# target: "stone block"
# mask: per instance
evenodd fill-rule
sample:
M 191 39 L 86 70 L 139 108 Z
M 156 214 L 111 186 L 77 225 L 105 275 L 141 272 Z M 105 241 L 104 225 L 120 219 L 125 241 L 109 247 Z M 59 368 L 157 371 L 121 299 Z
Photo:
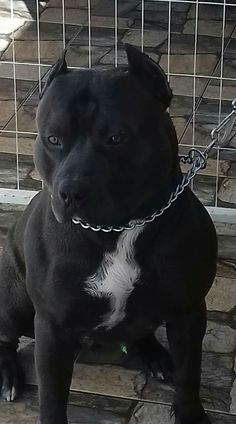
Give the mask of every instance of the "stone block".
M 200 397 L 202 401 L 204 408 L 214 411 L 214 410 L 218 411 L 222 411 L 229 412 L 231 399 L 230 398 L 230 390 L 228 389 L 217 388 L 217 384 L 216 383 L 215 387 L 207 387 L 202 385 L 200 391 Z
M 155 424 L 159 423 L 164 424 L 174 424 L 174 418 L 173 416 L 171 420 L 171 408 L 169 405 L 147 404 L 139 402 L 133 412 L 132 416 L 129 422 L 129 424 Z
M 147 47 L 156 47 L 163 43 L 167 38 L 167 32 L 165 31 L 144 31 L 144 46 Z M 127 32 L 121 41 L 124 43 L 127 43 L 139 46 L 141 45 L 141 35 L 140 31 L 134 30 Z
M 0 35 L 0 57 L 1 57 L 3 53 L 7 48 L 10 42 L 10 39 L 6 37 L 5 39 L 5 37 Z
M 88 0 L 66 0 L 65 3 L 65 8 L 77 9 L 81 9 L 82 8 L 87 9 L 88 5 Z M 49 8 L 54 8 L 52 7 L 60 8 L 62 5 L 62 0 L 49 0 L 47 4 Z M 99 0 L 90 0 L 92 10 Z
M 233 367 L 233 359 L 231 355 L 217 353 L 207 352 L 203 352 L 202 363 L 202 378 L 201 380 L 202 386 L 206 386 L 208 389 L 213 388 L 213 389 L 217 387 L 218 390 L 227 390 L 229 393 L 230 391 L 233 379 L 233 375 L 232 371 Z
M 196 112 L 196 122 L 201 123 L 207 124 L 215 126 L 219 123 L 219 100 L 209 99 L 205 99 L 203 98 Z M 221 119 L 223 119 L 229 112 L 232 109 L 231 102 L 224 100 L 223 100 L 221 104 Z
M 226 180 L 225 178 L 218 192 L 218 199 L 223 202 L 231 204 L 236 205 L 236 179 L 230 178 L 232 179 L 228 178 Z
M 71 389 L 75 391 L 90 392 L 100 394 L 108 394 L 112 396 L 129 397 L 136 398 L 140 396 L 146 381 L 144 373 L 138 370 L 129 369 L 114 365 L 104 365 L 76 363 L 73 374 Z M 34 385 L 36 380 L 34 367 L 33 348 L 31 345 L 20 352 L 20 360 L 26 376 L 26 383 L 29 384 Z
M 232 163 L 235 163 L 236 161 L 236 149 L 234 148 L 230 149 L 222 149 L 220 152 L 220 157 L 221 159 L 230 161 L 232 167 Z M 231 147 L 230 144 L 229 147 Z M 230 143 L 231 145 L 231 142 Z
M 216 220 L 215 224 L 216 230 L 218 235 L 224 235 L 231 236 L 236 235 L 236 225 L 235 223 L 225 222 L 217 222 Z
M 7 136 L 2 135 L 0 138 L 0 151 L 1 153 L 5 153 L 16 154 L 16 137 L 11 135 Z M 20 136 L 18 138 L 18 150 L 19 154 L 31 156 L 33 155 L 33 147 L 34 139 L 33 139 Z
M 213 285 L 210 291 L 207 296 L 207 309 L 211 311 L 215 311 L 228 312 L 235 307 L 236 303 L 236 279 L 224 278 L 220 277 L 216 277 Z M 228 337 L 227 331 L 224 332 L 224 327 L 220 330 L 225 333 L 225 337 Z
M 206 333 L 203 344 L 203 350 L 207 352 L 224 353 L 231 353 L 234 351 L 236 344 L 236 330 L 232 328 L 227 325 L 225 325 L 208 320 Z M 156 330 L 155 334 L 157 338 L 161 344 L 168 348 L 168 344 L 167 339 L 165 326 L 161 326 Z M 235 298 L 234 296 L 234 303 L 236 303 Z
M 144 403 L 140 402 L 137 405 L 132 414 L 129 424 L 173 424 L 175 421 L 174 417 L 171 418 L 171 406 L 166 404 L 161 405 L 148 403 Z M 218 412 L 209 412 L 208 414 L 212 424 L 235 424 L 235 416 L 222 413 Z
M 116 401 L 110 402 L 110 410 L 105 408 L 109 405 L 109 399 L 104 398 L 99 402 L 95 396 L 90 400 L 90 394 L 82 395 L 78 393 L 73 398 L 73 402 L 69 400 L 68 411 L 68 418 L 70 423 L 77 424 L 87 423 L 92 424 L 125 424 L 127 421 L 123 416 L 116 413 Z M 35 424 L 38 416 L 38 398 L 37 391 L 35 387 L 24 388 L 24 392 L 20 399 L 12 403 L 0 401 L 0 420 L 1 424 Z M 85 395 L 87 401 L 86 403 L 81 397 Z M 131 407 L 129 400 L 127 405 Z
M 101 59 L 101 63 L 107 65 L 114 65 L 115 58 L 115 54 L 114 49 L 107 54 Z M 118 60 L 118 65 L 127 65 L 127 56 L 125 51 L 124 48 L 120 49 L 119 47 L 118 50 L 118 56 L 117 54 Z M 148 54 L 153 60 L 157 62 L 159 61 L 159 56 L 154 53 L 148 53 Z
M 231 415 L 211 412 L 210 414 L 209 412 L 209 416 L 211 420 L 212 424 L 234 424 L 235 422 L 235 415 Z
M 236 279 L 236 267 L 233 261 L 225 259 L 221 260 L 218 260 L 217 267 L 217 276 L 223 278 L 232 278 Z
M 22 80 L 37 81 L 39 78 L 39 67 L 40 69 L 40 74 L 43 78 L 43 75 L 47 72 L 50 67 L 49 65 L 47 66 L 43 65 L 39 66 L 31 66 L 27 64 L 17 64 L 15 68 L 16 70 L 16 80 Z M 9 79 L 13 79 L 14 77 L 12 64 L 6 63 L 1 63 L 0 61 L 0 77 Z
M 169 3 L 162 1 L 161 2 L 157 1 L 145 1 L 145 11 L 161 12 L 165 11 L 169 11 Z M 175 2 L 171 3 L 171 11 L 176 13 L 181 12 L 187 12 L 189 11 L 190 5 L 187 3 L 180 3 Z M 142 10 L 142 7 L 140 3 L 137 8 L 137 10 Z
M 37 131 L 35 118 L 36 114 L 36 107 L 34 106 L 30 106 L 24 105 L 19 110 L 17 114 L 18 120 L 18 130 L 23 132 L 25 132 L 23 131 L 36 133 Z M 7 127 L 7 130 L 14 130 L 16 129 L 15 125 L 15 121 L 13 118 L 9 123 Z
M 66 8 L 65 11 L 65 23 L 68 24 L 83 25 L 88 19 L 88 12 L 85 10 L 80 9 Z M 46 8 L 42 13 L 40 17 L 40 21 L 43 22 L 61 23 L 63 22 L 62 9 L 63 8 Z
M 94 27 L 92 31 L 92 38 L 91 43 L 93 47 L 96 46 L 102 46 L 100 47 L 109 46 L 114 47 L 115 41 L 115 37 L 114 30 L 111 28 L 100 28 Z M 85 27 L 83 29 L 73 41 L 71 44 L 72 46 L 77 45 L 88 46 L 88 29 L 89 28 Z M 118 30 L 118 40 L 124 33 L 124 31 L 120 30 Z
M 31 19 L 31 16 L 20 16 L 16 14 L 14 15 L 14 19 L 12 19 L 11 14 L 9 11 L 3 10 L 1 8 L 1 21 L 0 34 L 8 35 L 9 36 L 11 35 L 13 31 L 15 31 L 23 25 L 24 25 L 25 21 L 29 18 Z
M 179 76 L 170 76 L 170 84 L 174 95 L 193 97 L 194 85 L 194 81 L 193 77 Z M 201 97 L 202 93 L 203 93 L 206 86 L 206 79 L 204 78 L 196 78 L 195 83 L 195 93 L 197 97 Z M 164 69 L 167 73 L 167 61 L 164 68 Z
M 111 412 L 117 415 L 123 416 L 129 416 L 130 411 L 137 402 L 128 399 L 122 398 L 117 398 L 108 396 L 106 397 L 84 392 L 85 393 L 77 392 L 70 392 L 69 399 L 69 404 L 73 404 L 82 408 L 90 408 L 96 410 Z M 87 421 L 86 424 L 90 424 Z
M 236 163 L 234 162 L 232 162 L 230 168 L 228 175 L 230 177 L 231 177 L 235 178 L 236 176 Z M 234 134 L 232 139 L 231 137 L 231 139 L 229 145 L 229 147 L 233 147 L 232 148 L 233 153 L 235 151 L 236 143 L 236 137 Z
M 15 55 L 16 61 L 25 62 L 38 62 L 38 44 L 36 40 L 16 40 L 14 44 L 15 48 Z M 46 40 L 40 42 L 40 51 L 41 61 L 45 63 L 53 64 L 59 56 L 63 48 L 62 41 L 44 41 Z M 1 60 L 11 60 L 12 54 L 12 43 L 4 53 Z
M 114 1 L 106 0 L 99 0 L 93 8 L 93 14 L 98 16 L 109 17 L 114 17 Z M 123 1 L 118 0 L 118 16 L 121 17 L 126 17 L 127 15 L 131 10 L 135 9 L 139 2 L 136 0 L 121 0 Z
M 180 138 L 186 126 L 187 122 L 185 118 L 179 117 L 175 117 L 172 119 L 176 130 L 178 140 Z
M 193 190 L 194 192 L 200 200 L 205 206 L 214 206 L 215 204 L 216 179 L 217 178 L 209 176 L 203 175 L 196 175 L 193 182 Z
M 193 101 L 191 97 L 190 96 L 176 95 L 175 95 L 172 100 L 170 107 L 170 114 L 172 118 L 175 117 L 181 117 L 188 118 L 192 111 Z
M 223 325 L 212 321 L 208 321 L 207 326 L 206 334 L 203 343 L 203 350 L 208 352 L 225 353 L 230 353 L 234 352 L 236 344 L 236 330 L 226 325 Z M 234 297 L 234 302 L 236 305 L 236 297 Z
M 209 176 L 213 177 L 217 175 L 220 177 L 225 177 L 227 174 L 230 168 L 230 162 L 228 161 L 219 160 L 218 162 L 214 159 L 208 159 L 206 168 L 199 170 L 198 175 L 202 175 Z M 183 172 L 187 172 L 188 168 L 189 170 L 189 165 L 187 165 L 181 164 L 181 168 Z
M 12 116 L 14 113 L 14 101 L 12 100 L 0 100 L 0 127 L 3 127 L 6 123 Z
M 100 62 L 101 64 L 114 66 L 115 60 L 115 50 L 113 49 L 106 54 L 106 55 L 101 58 Z M 117 55 L 118 65 L 127 65 L 127 56 L 125 51 L 123 48 L 121 49 L 118 48 Z
M 236 414 L 236 377 L 235 380 L 234 380 L 230 394 L 231 398 L 231 402 L 230 411 L 232 414 Z
M 203 95 L 204 98 L 214 99 L 218 100 L 221 93 L 221 97 L 223 100 L 227 100 L 232 101 L 232 93 L 233 93 L 235 89 L 235 85 L 233 81 L 231 83 L 228 81 L 223 81 L 223 85 L 221 87 L 220 82 L 220 80 L 212 80 L 212 81 L 207 87 Z M 225 73 L 225 71 L 222 76 L 227 77 Z M 224 67 L 224 72 L 225 70 L 225 65 Z
M 5 78 L 1 78 L 0 81 L 0 99 L 3 100 L 14 100 L 15 96 L 14 89 L 14 84 L 12 80 Z M 28 81 L 18 80 L 16 83 L 16 93 L 17 101 L 18 103 L 22 101 L 24 99 L 28 92 L 32 87 L 32 83 Z
M 207 20 L 208 22 L 214 18 L 214 20 L 219 20 L 222 24 L 223 12 L 223 8 L 220 6 L 215 6 L 211 4 L 201 4 L 199 8 L 199 19 L 202 20 Z M 233 7 L 226 7 L 226 21 L 235 21 L 236 17 L 236 12 Z M 188 19 L 195 19 L 196 13 L 196 5 L 194 4 L 193 3 L 190 7 L 188 15 Z
M 203 121 L 208 119 L 207 118 L 207 117 L 200 116 L 196 114 L 195 117 L 195 125 L 193 128 L 193 123 L 191 122 L 188 127 L 184 135 L 184 138 L 180 142 L 184 144 L 190 146 L 193 144 L 193 139 L 195 145 L 205 147 L 209 144 L 210 140 L 210 133 L 216 125 L 214 123 L 212 119 L 212 123 L 208 123 Z M 209 155 L 210 158 L 215 158 L 215 151 L 212 151 Z M 222 155 L 221 160 L 224 162 L 226 160 L 230 159 L 223 156 Z M 209 117 L 209 121 L 211 119 L 210 115 Z
M 168 23 L 169 15 L 168 11 L 158 11 L 146 10 L 145 8 L 145 25 L 147 29 L 150 26 L 152 26 L 152 29 L 158 28 L 160 26 L 169 28 L 168 27 Z M 171 18 L 171 30 L 177 26 L 181 26 L 183 28 L 187 18 L 186 13 L 178 12 L 173 12 Z M 138 23 L 141 27 L 141 11 L 139 10 L 134 10 L 130 12 L 129 13 L 129 17 L 135 20 L 136 24 L 135 26 L 137 27 Z
M 115 29 L 115 22 L 114 17 L 110 17 L 98 16 L 92 15 L 91 18 L 91 25 L 92 27 L 111 28 Z M 120 29 L 128 29 L 133 26 L 133 21 L 132 19 L 124 18 L 119 17 L 117 21 L 117 27 Z M 85 26 L 88 26 L 88 23 L 85 23 Z
M 16 188 L 17 184 L 17 176 L 16 159 L 16 155 L 7 154 L 2 152 L 0 155 L 0 187 L 9 188 Z M 34 184 L 30 184 L 30 181 L 27 181 L 30 172 L 33 166 L 32 158 L 30 157 L 19 156 L 19 176 L 20 184 L 24 184 L 22 183 L 25 182 L 25 189 L 26 187 L 30 188 L 30 185 L 34 190 Z M 38 184 L 35 185 L 38 186 Z
M 62 42 L 63 36 L 63 24 L 44 22 L 40 22 L 40 41 L 58 40 Z M 15 32 L 14 37 L 15 40 L 27 40 L 25 41 L 34 40 L 38 40 L 37 24 L 36 20 L 31 22 L 27 22 L 19 29 Z M 68 41 L 77 33 L 79 29 L 77 25 L 73 25 L 65 24 L 65 33 L 66 41 Z
M 13 8 L 14 16 L 14 20 L 19 17 L 24 18 L 29 20 L 31 19 L 35 19 L 37 15 L 37 11 L 36 2 L 29 0 L 15 0 L 17 1 L 12 0 L 14 1 Z M 7 0 L 0 0 L 0 4 L 1 16 L 3 13 L 11 15 L 11 1 Z M 39 6 L 39 12 L 41 12 L 46 3 L 47 0 L 43 1 L 40 1 Z
M 68 51 L 67 56 L 67 62 L 69 66 L 82 67 L 88 67 L 89 61 L 89 54 L 88 47 L 86 46 L 82 46 L 72 45 Z M 110 51 L 110 47 L 91 46 L 91 55 L 92 65 L 94 65 L 98 62 Z
M 145 376 L 142 372 L 135 370 L 130 370 L 115 366 L 109 365 L 102 365 L 104 366 L 94 365 L 78 364 L 74 370 L 73 379 L 71 388 L 75 390 L 82 390 L 91 391 L 92 393 L 107 394 L 116 396 L 139 397 L 145 384 Z
M 179 34 L 172 31 L 171 38 L 171 54 L 193 54 L 195 42 L 195 35 L 189 34 Z M 198 35 L 197 54 L 217 54 L 221 53 L 221 38 L 211 37 Z M 158 49 L 158 52 L 165 54 L 169 53 L 168 52 L 168 44 L 166 40 Z M 233 49 L 233 45 L 231 49 Z
M 209 25 L 209 20 L 203 20 L 199 19 L 198 22 L 197 27 L 197 31 L 198 35 L 202 35 L 212 37 L 222 37 L 222 21 L 212 20 L 212 18 Z M 192 20 L 188 20 L 185 25 L 183 33 L 186 34 L 195 34 L 196 26 L 196 21 L 197 20 L 193 19 Z M 225 38 L 229 37 L 232 32 L 234 28 L 234 22 L 226 22 L 225 27 Z
M 170 54 L 170 73 L 176 73 L 193 74 L 194 68 L 194 54 Z M 205 75 L 211 75 L 213 71 L 217 61 L 217 56 L 212 54 L 197 54 L 196 59 L 196 74 Z M 162 55 L 161 57 L 160 64 L 167 71 L 168 55 Z
M 236 262 L 236 253 L 235 249 L 236 243 L 236 238 L 234 234 L 231 236 L 223 235 L 219 235 L 218 238 L 218 256 L 222 261 L 222 259 L 232 263 Z

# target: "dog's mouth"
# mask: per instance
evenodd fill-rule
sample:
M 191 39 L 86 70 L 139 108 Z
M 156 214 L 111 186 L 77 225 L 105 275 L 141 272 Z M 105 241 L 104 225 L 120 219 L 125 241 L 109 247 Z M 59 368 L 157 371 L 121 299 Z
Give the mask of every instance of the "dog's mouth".
M 64 223 L 68 223 L 70 222 L 76 226 L 78 225 L 83 228 L 86 229 L 91 229 L 96 232 L 99 231 L 108 232 L 118 229 L 117 231 L 121 231 L 122 225 L 126 225 L 129 221 L 123 222 L 123 223 L 115 221 L 116 222 L 111 222 L 111 220 L 97 219 L 88 218 L 83 214 L 81 212 L 80 216 L 78 213 L 70 214 L 63 213 L 59 212 L 54 206 L 52 201 L 51 204 L 52 211 L 58 223 L 62 224 Z
M 53 214 L 58 222 L 61 224 L 65 221 L 65 219 L 61 213 L 58 212 L 60 211 L 56 211 L 58 210 L 54 207 L 53 198 L 51 194 L 51 207 Z
M 111 224 L 110 220 L 108 220 L 98 216 L 96 217 L 88 215 L 81 209 L 81 211 L 73 210 L 75 208 L 64 208 L 59 205 L 57 201 L 55 201 L 53 196 L 51 196 L 51 209 L 55 218 L 56 218 L 57 222 L 61 224 L 70 222 L 74 224 L 80 224 L 84 228 L 99 228 L 102 226 L 110 226 Z
M 140 214 L 136 212 L 132 217 L 130 214 L 122 214 L 121 210 L 117 211 L 117 207 L 107 208 L 96 208 L 94 202 L 85 202 L 79 208 L 74 204 L 67 207 L 61 202 L 59 200 L 57 195 L 51 195 L 51 209 L 58 223 L 62 224 L 65 223 L 71 223 L 87 229 L 92 229 L 97 232 L 101 230 L 105 232 L 116 231 L 121 231 L 121 228 L 126 229 L 136 226 L 141 226 L 145 219 L 152 217 L 153 210 L 148 208 Z

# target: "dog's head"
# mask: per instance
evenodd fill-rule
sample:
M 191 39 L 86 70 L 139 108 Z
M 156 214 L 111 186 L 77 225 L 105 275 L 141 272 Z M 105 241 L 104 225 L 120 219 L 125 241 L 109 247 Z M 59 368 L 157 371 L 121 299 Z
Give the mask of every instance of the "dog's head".
M 35 162 L 44 182 L 52 194 L 52 209 L 58 221 L 63 222 L 77 217 L 94 225 L 120 225 L 150 212 L 150 205 L 154 206 L 156 200 L 168 187 L 175 175 L 177 167 L 177 142 L 174 128 L 166 110 L 170 103 L 172 94 L 163 70 L 149 58 L 134 47 L 127 45 L 128 66 L 120 69 L 98 71 L 89 69 L 83 70 L 68 70 L 64 56 L 54 65 L 47 80 L 37 114 L 38 135 L 35 147 Z

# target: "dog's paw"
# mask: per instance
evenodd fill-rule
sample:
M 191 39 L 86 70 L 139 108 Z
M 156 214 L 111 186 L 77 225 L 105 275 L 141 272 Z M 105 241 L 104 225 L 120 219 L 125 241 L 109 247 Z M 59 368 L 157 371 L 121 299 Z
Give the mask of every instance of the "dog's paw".
M 152 338 L 150 344 L 147 338 L 144 343 L 142 340 L 139 346 L 139 352 L 143 362 L 145 366 L 145 370 L 153 377 L 161 381 L 169 382 L 173 382 L 173 364 L 172 359 L 168 350 L 163 347 L 157 340 Z
M 162 354 L 154 359 L 149 357 L 150 358 L 146 357 L 146 362 L 145 364 L 148 371 L 150 372 L 151 376 L 161 381 L 166 382 L 172 382 L 173 380 L 173 366 L 171 357 L 167 349 L 164 353 L 163 351 Z
M 0 348 L 0 389 L 1 397 L 5 400 L 10 402 L 15 400 L 18 397 L 20 389 L 20 382 L 22 373 L 20 371 L 17 360 L 17 353 L 9 349 L 4 348 Z
M 190 413 L 189 413 L 183 417 L 177 416 L 179 415 L 175 412 L 175 408 L 173 405 L 173 415 L 175 415 L 175 424 L 211 424 L 211 422 L 208 416 L 204 410 L 202 406 L 200 406 L 198 412 L 197 411 Z
M 198 419 L 195 420 L 194 418 L 185 419 L 181 420 L 181 419 L 176 417 L 175 422 L 175 424 L 211 424 L 211 422 L 208 416 L 206 414 L 205 417 Z

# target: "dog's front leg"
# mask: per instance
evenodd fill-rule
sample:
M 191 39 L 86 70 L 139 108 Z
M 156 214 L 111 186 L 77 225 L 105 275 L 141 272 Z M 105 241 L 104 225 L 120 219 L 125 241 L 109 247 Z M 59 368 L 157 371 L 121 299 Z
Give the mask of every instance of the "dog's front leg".
M 40 413 L 39 420 L 39 424 L 67 424 L 67 412 L 66 414 L 68 396 L 72 375 L 74 362 L 76 354 L 76 346 L 70 334 L 65 329 L 59 328 L 36 314 L 35 323 L 35 358 L 39 389 L 39 407 Z
M 175 424 L 210 424 L 210 421 L 203 408 L 199 396 L 201 372 L 202 341 L 205 333 L 206 325 L 206 312 L 204 303 L 199 310 L 191 313 L 185 314 L 171 322 L 167 323 L 167 333 L 171 352 L 173 357 L 174 369 L 174 379 L 176 391 L 174 403 Z

